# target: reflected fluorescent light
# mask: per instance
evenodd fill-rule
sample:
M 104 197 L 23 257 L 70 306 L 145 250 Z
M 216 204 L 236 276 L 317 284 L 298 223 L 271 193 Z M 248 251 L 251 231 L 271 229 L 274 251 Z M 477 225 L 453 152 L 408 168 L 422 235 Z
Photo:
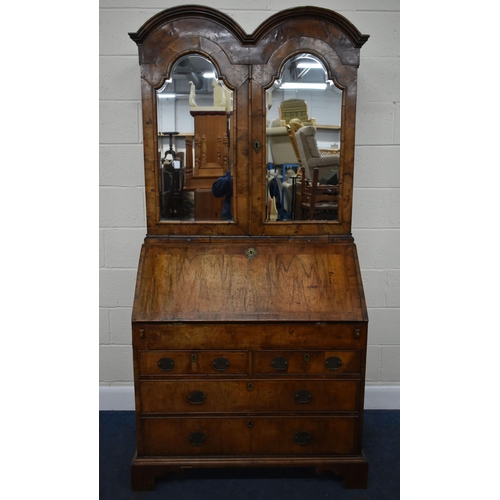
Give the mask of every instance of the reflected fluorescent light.
M 297 68 L 314 68 L 323 69 L 323 67 L 320 63 L 310 62 L 302 62 L 297 64 Z
M 203 77 L 208 79 L 209 78 L 215 78 L 215 73 L 213 72 L 205 72 L 207 73 L 203 73 Z
M 306 89 L 319 90 L 323 90 L 327 88 L 327 84 L 325 83 L 299 83 L 287 82 L 289 83 L 285 83 L 281 84 L 280 89 L 285 89 L 285 90 L 289 89 L 302 90 Z
M 161 93 L 157 95 L 159 96 L 157 97 L 162 98 L 175 98 L 176 96 L 176 94 L 174 93 Z

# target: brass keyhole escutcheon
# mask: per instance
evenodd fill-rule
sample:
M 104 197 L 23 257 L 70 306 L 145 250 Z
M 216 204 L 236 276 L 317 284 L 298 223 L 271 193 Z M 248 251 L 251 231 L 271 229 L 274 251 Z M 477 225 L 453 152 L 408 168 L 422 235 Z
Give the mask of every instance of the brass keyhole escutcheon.
M 247 389 L 248 391 L 252 391 L 254 387 L 253 384 L 254 383 L 248 383 L 247 385 Z
M 248 428 L 253 428 L 254 424 L 255 423 L 251 420 L 250 419 L 247 423 Z
M 198 359 L 197 356 L 197 354 L 192 354 L 191 357 L 191 361 L 192 363 L 196 363 Z
M 305 362 L 309 362 L 310 360 L 310 354 L 306 353 L 303 358 Z
M 257 153 L 260 150 L 261 146 L 260 142 L 257 140 L 255 140 L 253 144 L 254 149 Z
M 254 247 L 250 247 L 245 250 L 245 254 L 249 260 L 250 260 L 254 259 L 257 255 L 257 252 L 255 248 Z

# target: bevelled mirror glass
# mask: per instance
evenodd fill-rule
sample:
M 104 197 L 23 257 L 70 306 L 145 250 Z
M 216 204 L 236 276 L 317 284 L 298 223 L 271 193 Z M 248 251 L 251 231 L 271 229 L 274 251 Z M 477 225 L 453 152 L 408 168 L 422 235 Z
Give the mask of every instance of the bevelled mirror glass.
M 233 192 L 230 156 L 230 125 L 233 106 L 232 93 L 219 79 L 214 65 L 206 58 L 197 54 L 189 54 L 178 59 L 172 69 L 171 76 L 157 92 L 158 149 L 160 208 L 160 219 L 166 221 L 216 221 L 233 219 Z
M 338 221 L 339 176 L 341 139 L 342 90 L 337 87 L 333 81 L 327 79 L 327 72 L 322 62 L 316 56 L 305 53 L 290 58 L 283 67 L 279 78 L 267 92 L 267 116 L 266 129 L 267 151 L 266 200 L 266 221 L 271 222 L 302 221 L 307 220 Z

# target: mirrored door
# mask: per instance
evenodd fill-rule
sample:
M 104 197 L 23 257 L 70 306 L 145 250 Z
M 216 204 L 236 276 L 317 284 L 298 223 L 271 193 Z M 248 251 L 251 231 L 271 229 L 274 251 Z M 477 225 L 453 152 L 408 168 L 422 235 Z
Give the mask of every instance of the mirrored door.
M 159 184 L 160 202 L 160 219 L 166 221 L 206 221 L 233 220 L 233 178 L 231 170 L 230 144 L 231 136 L 231 120 L 233 108 L 233 94 L 220 80 L 215 67 L 207 58 L 197 54 L 189 54 L 178 59 L 173 66 L 171 77 L 156 93 L 157 107 Z
M 311 220 L 324 221 L 338 221 L 338 205 L 340 174 L 342 91 L 328 78 L 325 66 L 315 55 L 302 53 L 292 57 L 284 64 L 279 77 L 267 92 L 266 140 L 267 144 L 266 159 L 266 222 L 277 222 Z

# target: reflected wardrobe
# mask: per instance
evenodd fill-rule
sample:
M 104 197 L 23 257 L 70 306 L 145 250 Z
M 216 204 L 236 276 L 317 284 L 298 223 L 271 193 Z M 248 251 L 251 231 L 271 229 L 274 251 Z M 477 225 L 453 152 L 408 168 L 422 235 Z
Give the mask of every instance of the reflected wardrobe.
M 363 414 L 368 320 L 356 247 L 351 233 L 357 78 L 361 48 L 368 38 L 340 14 L 318 7 L 299 7 L 276 13 L 249 35 L 229 16 L 209 7 L 189 5 L 161 11 L 130 36 L 138 46 L 141 77 L 147 232 L 141 251 L 132 317 L 137 451 L 131 463 L 132 489 L 154 489 L 156 477 L 187 467 L 313 467 L 319 473 L 328 470 L 343 476 L 345 488 L 366 488 L 368 465 L 362 449 Z

